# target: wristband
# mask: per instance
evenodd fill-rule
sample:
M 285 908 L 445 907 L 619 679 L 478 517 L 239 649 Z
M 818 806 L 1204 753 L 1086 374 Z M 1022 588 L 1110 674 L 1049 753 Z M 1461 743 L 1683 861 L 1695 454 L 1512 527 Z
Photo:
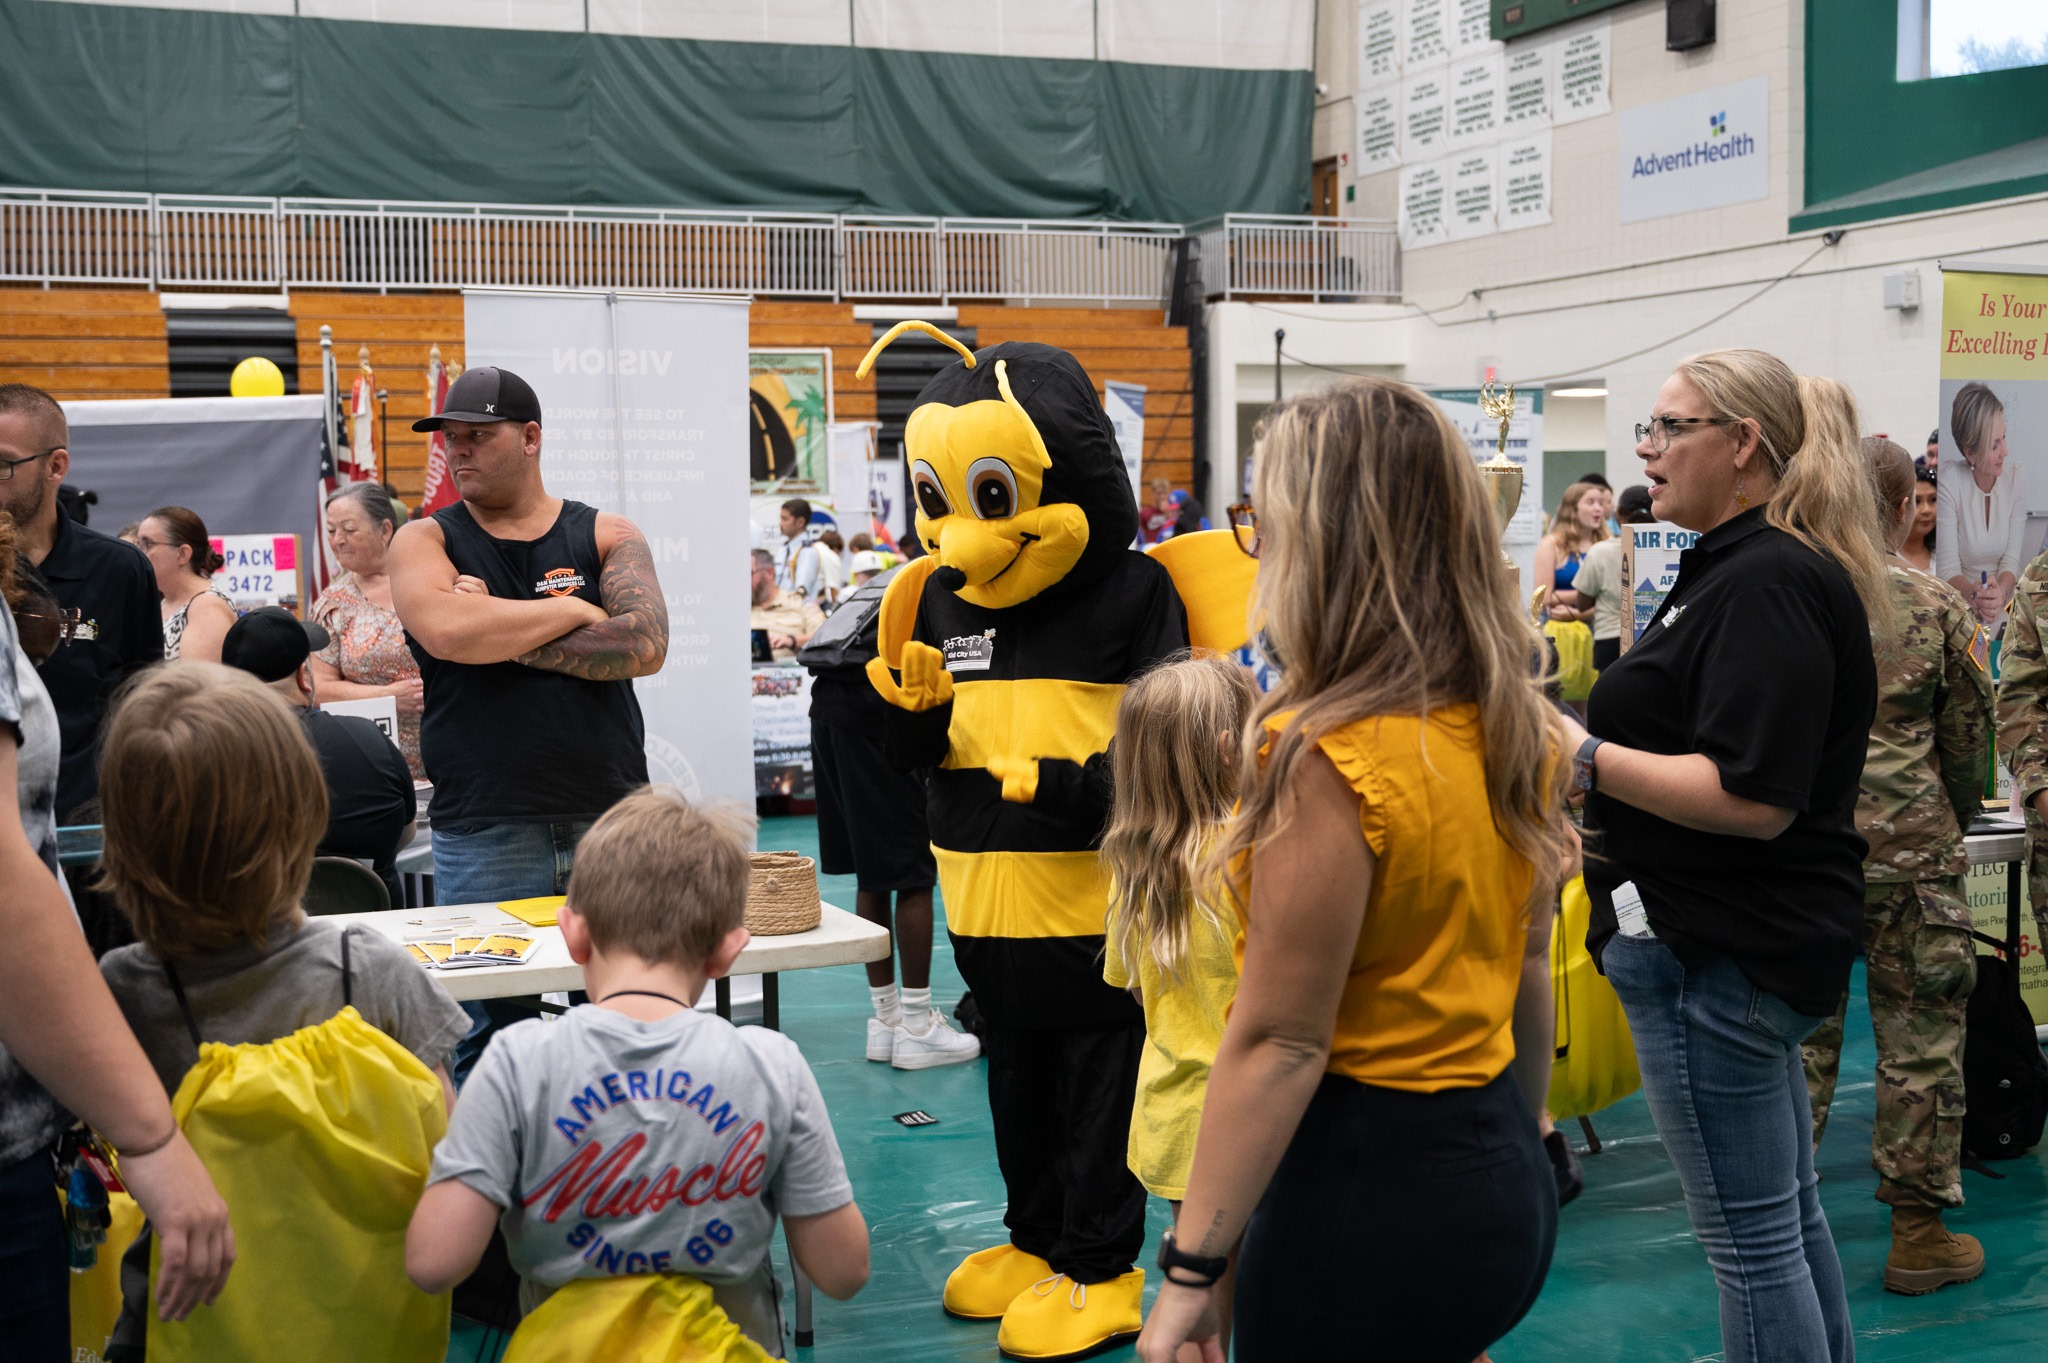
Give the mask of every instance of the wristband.
M 1158 1259 L 1158 1266 L 1166 1280 L 1179 1286 L 1198 1289 L 1209 1288 L 1219 1281 L 1228 1267 L 1228 1256 L 1202 1257 L 1183 1252 L 1175 1245 L 1172 1229 L 1163 1231 Z M 1192 1278 L 1174 1276 L 1175 1269 L 1196 1276 Z
M 168 1131 L 161 1137 L 145 1147 L 137 1148 L 121 1148 L 116 1151 L 118 1156 L 127 1158 L 144 1157 L 158 1152 L 167 1147 L 178 1134 L 181 1129 L 175 1118 Z

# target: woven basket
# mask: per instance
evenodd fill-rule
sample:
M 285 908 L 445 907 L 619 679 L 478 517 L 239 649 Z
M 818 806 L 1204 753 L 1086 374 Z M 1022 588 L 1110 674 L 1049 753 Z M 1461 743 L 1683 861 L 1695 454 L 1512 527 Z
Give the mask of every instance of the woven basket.
M 752 853 L 750 882 L 744 924 L 756 936 L 787 935 L 817 928 L 822 920 L 815 864 L 811 858 L 792 852 Z

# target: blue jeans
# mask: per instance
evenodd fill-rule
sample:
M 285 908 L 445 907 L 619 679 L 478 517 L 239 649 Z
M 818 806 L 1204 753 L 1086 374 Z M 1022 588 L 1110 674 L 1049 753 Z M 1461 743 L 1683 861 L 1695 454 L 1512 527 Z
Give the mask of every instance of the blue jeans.
M 558 823 L 458 823 L 432 826 L 435 905 L 439 906 L 495 902 L 565 893 L 573 862 L 575 846 L 592 825 L 589 821 Z M 472 1029 L 457 1045 L 449 1061 L 451 1076 L 458 1085 L 464 1081 L 497 1026 L 528 1015 L 528 1010 L 501 1009 L 494 1013 L 489 1003 L 470 1002 L 462 1005 L 472 1018 Z
M 1689 970 L 1657 938 L 1614 936 L 1604 950 L 1604 967 L 1627 1015 L 1652 1116 L 1681 1181 L 1693 1229 L 1708 1256 L 1719 1285 L 1721 1326 L 1727 1363 L 1852 1363 L 1853 1335 L 1839 1260 L 1819 1201 L 1811 1147 L 1811 1119 L 1799 1043 L 1826 1019 L 1803 1014 L 1752 983 L 1726 958 Z
M 42 1151 L 0 1170 L 0 1342 L 0 1353 L 21 1363 L 63 1363 L 71 1358 L 69 1301 L 68 1238 L 56 1189 L 52 1160 L 48 1151 Z
M 592 825 L 589 821 L 558 823 L 457 823 L 431 826 L 436 905 L 472 904 L 562 894 L 566 889 L 576 845 Z

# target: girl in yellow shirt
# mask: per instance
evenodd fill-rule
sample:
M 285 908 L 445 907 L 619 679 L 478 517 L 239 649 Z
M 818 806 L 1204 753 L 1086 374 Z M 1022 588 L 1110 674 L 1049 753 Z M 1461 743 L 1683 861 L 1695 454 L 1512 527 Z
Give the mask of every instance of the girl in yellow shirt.
M 1120 700 L 1112 758 L 1115 793 L 1102 853 L 1114 880 L 1105 947 L 1105 980 L 1113 987 L 1133 989 L 1144 1008 L 1147 1036 L 1141 1058 L 1128 1147 L 1128 1165 L 1148 1191 L 1178 1207 L 1185 1191 L 1209 1077 L 1239 978 L 1233 948 L 1239 925 L 1224 896 L 1199 893 L 1198 866 L 1237 799 L 1237 775 L 1231 758 L 1257 695 L 1243 669 L 1223 657 L 1205 656 L 1170 661 L 1130 683 Z M 1218 1298 L 1229 1301 L 1228 1276 Z

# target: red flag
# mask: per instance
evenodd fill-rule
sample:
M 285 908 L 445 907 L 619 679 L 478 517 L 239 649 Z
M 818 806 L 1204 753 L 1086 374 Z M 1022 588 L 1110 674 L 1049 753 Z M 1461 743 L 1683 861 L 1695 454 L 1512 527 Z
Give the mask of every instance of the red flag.
M 459 498 L 448 468 L 445 437 L 438 429 L 429 435 L 421 504 L 418 514 L 429 515 L 455 503 Z M 429 415 L 437 414 L 444 409 L 451 381 L 449 370 L 439 359 L 439 349 L 435 346 L 427 373 L 427 403 Z

